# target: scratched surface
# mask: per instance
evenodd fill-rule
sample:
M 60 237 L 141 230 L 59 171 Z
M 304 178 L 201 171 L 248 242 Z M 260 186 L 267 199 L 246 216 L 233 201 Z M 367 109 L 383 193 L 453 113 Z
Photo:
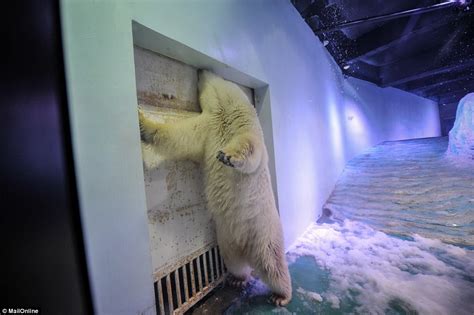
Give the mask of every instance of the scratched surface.
M 145 188 L 147 203 L 151 249 L 154 272 L 158 272 L 161 268 L 178 261 L 200 248 L 214 241 L 214 231 L 212 221 L 206 210 L 206 204 L 204 195 L 201 171 L 199 165 L 190 161 L 160 161 L 155 168 L 145 168 Z M 185 112 L 160 111 L 159 109 L 151 110 L 145 109 L 152 116 L 160 120 L 169 122 L 178 119 L 182 119 L 190 115 Z
M 195 68 L 169 58 L 162 56 L 150 51 L 134 45 L 135 71 L 137 90 L 138 103 L 157 107 L 177 109 L 195 112 L 200 112 L 200 108 L 197 99 L 197 72 Z
M 201 170 L 198 164 L 188 161 L 163 161 L 150 147 L 143 146 L 145 187 L 153 268 L 155 274 L 161 269 L 182 259 L 188 255 L 211 243 L 215 242 L 215 233 L 212 221 L 206 209 Z M 198 115 L 201 110 L 198 102 L 197 83 L 197 69 L 188 65 L 135 46 L 134 50 L 138 105 L 152 118 L 162 122 L 171 122 Z M 253 104 L 253 91 L 245 87 L 240 87 L 248 96 Z
M 162 268 L 177 261 L 209 243 L 214 242 L 214 233 L 212 221 L 206 210 L 200 166 L 190 161 L 163 161 L 150 149 L 145 147 L 144 158 L 154 158 L 153 168 L 144 167 L 145 187 L 149 225 L 153 270 L 155 274 Z M 171 122 L 198 114 L 200 110 L 197 98 L 197 72 L 195 68 L 189 66 L 138 47 L 134 47 L 136 72 L 137 93 L 138 103 L 150 117 L 162 122 Z

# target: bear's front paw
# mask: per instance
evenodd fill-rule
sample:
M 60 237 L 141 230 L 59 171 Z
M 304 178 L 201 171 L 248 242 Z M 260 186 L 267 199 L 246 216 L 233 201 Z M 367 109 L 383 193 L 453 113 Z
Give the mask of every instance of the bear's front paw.
M 140 125 L 140 132 L 141 140 L 145 143 L 154 143 L 155 141 L 155 137 L 157 132 L 156 129 L 153 133 L 147 132 L 147 130 Z
M 150 128 L 147 128 L 148 120 L 144 113 L 142 109 L 138 109 L 139 119 L 139 125 L 141 140 L 145 143 L 151 143 L 155 140 L 155 136 L 157 132 L 156 128 L 155 130 L 154 130 Z
M 139 119 L 139 126 L 141 139 L 145 142 L 147 142 L 147 136 L 145 128 L 145 123 L 146 119 L 145 115 L 141 109 L 139 107 L 138 111 Z
M 216 158 L 225 165 L 232 167 L 236 167 L 235 166 L 231 161 L 232 157 L 230 155 L 226 155 L 223 151 L 219 151 Z

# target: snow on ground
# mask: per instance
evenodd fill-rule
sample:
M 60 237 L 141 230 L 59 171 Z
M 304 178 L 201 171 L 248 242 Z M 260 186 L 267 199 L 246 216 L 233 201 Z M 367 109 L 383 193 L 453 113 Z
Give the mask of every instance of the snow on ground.
M 322 302 L 323 300 L 323 299 L 319 293 L 318 295 L 318 293 L 306 290 L 300 287 L 296 289 L 296 293 L 297 292 L 311 299 L 312 300 L 319 302 Z
M 321 293 L 323 299 L 331 303 L 333 308 L 339 308 L 339 304 L 346 300 L 354 301 L 358 305 L 354 312 L 365 314 L 385 314 L 395 303 L 420 314 L 474 314 L 474 252 L 436 240 L 414 235 L 412 239 L 394 237 L 375 230 L 363 223 L 346 220 L 341 223 L 312 225 L 290 250 L 289 257 L 293 261 L 302 256 L 312 256 L 319 265 L 330 272 L 330 284 L 328 292 Z

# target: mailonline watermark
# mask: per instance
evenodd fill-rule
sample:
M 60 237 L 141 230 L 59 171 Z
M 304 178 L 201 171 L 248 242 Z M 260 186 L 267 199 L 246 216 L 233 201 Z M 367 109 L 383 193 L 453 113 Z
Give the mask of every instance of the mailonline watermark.
M 1 308 L 0 311 L 1 312 L 0 314 L 41 314 L 40 309 L 38 308 Z

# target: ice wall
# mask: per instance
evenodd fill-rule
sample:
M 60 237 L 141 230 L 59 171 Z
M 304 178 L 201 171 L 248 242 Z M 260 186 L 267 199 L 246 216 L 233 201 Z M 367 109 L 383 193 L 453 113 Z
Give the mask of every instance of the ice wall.
M 455 158 L 474 160 L 474 93 L 470 93 L 463 97 L 460 101 L 457 109 L 455 122 L 453 127 L 449 133 L 449 140 L 448 155 Z
M 359 80 L 344 78 L 330 56 L 289 1 L 227 1 L 213 0 L 191 1 L 88 1 L 62 0 L 61 5 L 64 48 L 75 161 L 87 257 L 96 314 L 131 314 L 153 312 L 154 301 L 147 225 L 146 206 L 136 107 L 136 88 L 134 70 L 132 20 L 269 84 L 279 205 L 287 245 L 291 244 L 318 215 L 346 161 L 366 148 L 384 140 L 437 136 L 439 132 L 438 108 L 435 103 L 392 88 L 383 89 Z

